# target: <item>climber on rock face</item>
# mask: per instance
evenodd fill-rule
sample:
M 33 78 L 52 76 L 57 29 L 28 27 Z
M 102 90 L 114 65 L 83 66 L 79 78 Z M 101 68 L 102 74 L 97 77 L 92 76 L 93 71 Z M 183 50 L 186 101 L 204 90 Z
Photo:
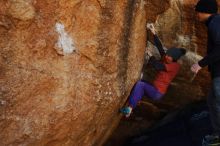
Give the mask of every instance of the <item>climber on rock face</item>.
M 220 91 L 220 16 L 218 13 L 217 15 L 218 9 L 218 5 L 216 0 L 199 0 L 195 8 L 196 14 L 198 21 L 205 23 L 208 29 L 208 40 L 207 51 L 207 55 L 197 63 L 192 65 L 191 69 L 194 73 L 198 73 L 201 69 L 207 66 L 208 66 L 210 74 L 212 79 L 211 84 L 211 89 L 209 94 L 207 98 L 207 102 L 208 102 L 211 121 L 212 121 L 213 133 L 210 135 L 205 136 L 202 142 L 203 146 L 216 145 L 220 145 Z
M 136 106 L 143 96 L 147 96 L 149 98 L 154 100 L 158 100 L 162 98 L 163 96 L 167 91 L 167 89 L 171 82 L 176 76 L 180 69 L 180 65 L 177 61 L 179 60 L 181 56 L 185 55 L 186 51 L 185 49 L 181 48 L 171 48 L 166 52 L 165 52 L 161 43 L 157 35 L 156 36 L 156 31 L 152 24 L 149 28 L 153 34 L 154 36 L 154 41 L 157 48 L 161 56 L 161 60 L 157 60 L 150 52 L 148 54 L 150 57 L 148 64 L 149 64 L 158 71 L 156 77 L 156 78 L 153 83 L 151 83 L 144 81 L 138 81 L 134 86 L 129 97 L 129 105 L 124 107 L 120 109 L 121 113 L 125 115 L 127 117 L 129 117 L 132 112 L 132 111 Z

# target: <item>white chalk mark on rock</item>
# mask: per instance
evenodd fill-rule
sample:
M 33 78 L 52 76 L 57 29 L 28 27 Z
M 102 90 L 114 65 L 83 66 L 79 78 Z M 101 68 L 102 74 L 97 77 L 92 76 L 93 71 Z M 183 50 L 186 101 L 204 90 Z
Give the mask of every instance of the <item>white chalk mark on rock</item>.
M 65 30 L 65 29 L 64 25 L 60 23 L 56 23 L 55 28 L 56 26 L 56 31 L 59 35 L 58 41 L 55 47 L 55 48 L 59 54 L 64 55 L 70 54 L 74 52 L 76 49 L 74 43 L 72 39 L 67 33 Z

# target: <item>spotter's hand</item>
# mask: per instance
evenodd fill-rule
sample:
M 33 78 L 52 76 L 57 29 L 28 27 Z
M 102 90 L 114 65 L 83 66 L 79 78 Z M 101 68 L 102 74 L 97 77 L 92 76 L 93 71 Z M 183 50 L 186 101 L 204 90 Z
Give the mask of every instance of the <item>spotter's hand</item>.
M 195 65 L 194 63 L 191 67 L 191 71 L 195 73 L 196 75 L 201 69 L 201 68 L 197 62 Z

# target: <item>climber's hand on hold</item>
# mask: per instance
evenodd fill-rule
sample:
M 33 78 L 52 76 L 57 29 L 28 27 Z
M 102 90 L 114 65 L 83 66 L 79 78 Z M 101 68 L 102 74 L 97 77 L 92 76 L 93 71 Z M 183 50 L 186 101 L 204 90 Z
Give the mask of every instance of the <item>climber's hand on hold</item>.
M 154 55 L 149 51 L 147 51 L 146 55 L 147 53 L 147 57 L 148 55 L 150 57 Z
M 153 24 L 152 23 L 148 23 L 147 26 L 148 29 L 155 35 L 156 34 L 156 30 Z

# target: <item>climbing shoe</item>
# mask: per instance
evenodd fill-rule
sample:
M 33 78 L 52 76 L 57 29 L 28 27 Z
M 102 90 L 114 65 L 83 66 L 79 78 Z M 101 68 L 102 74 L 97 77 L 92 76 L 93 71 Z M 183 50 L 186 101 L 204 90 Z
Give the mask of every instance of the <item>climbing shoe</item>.
M 120 109 L 120 111 L 124 116 L 128 118 L 131 114 L 132 112 L 132 108 L 130 107 L 124 107 Z
M 220 140 L 219 136 L 213 135 L 209 135 L 205 136 L 202 142 L 202 146 L 220 146 Z

